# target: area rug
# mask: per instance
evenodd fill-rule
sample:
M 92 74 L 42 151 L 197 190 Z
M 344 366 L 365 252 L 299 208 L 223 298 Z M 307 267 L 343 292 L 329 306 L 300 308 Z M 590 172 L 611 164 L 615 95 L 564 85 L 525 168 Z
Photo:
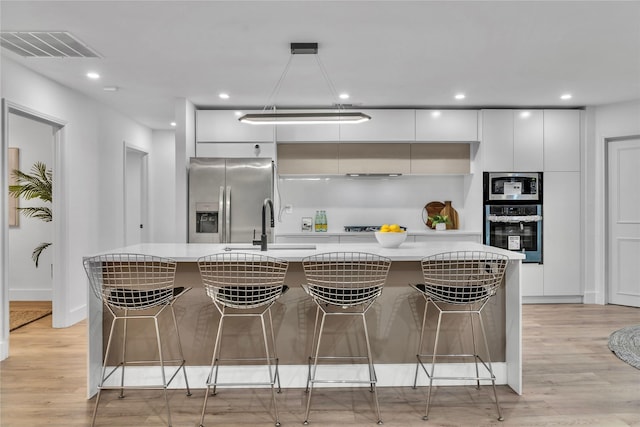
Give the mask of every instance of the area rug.
M 53 313 L 51 309 L 29 309 L 27 310 L 10 310 L 10 331 L 13 331 L 45 317 Z
M 617 357 L 634 367 L 640 370 L 640 325 L 634 325 L 617 330 L 610 335 L 608 345 L 610 350 L 615 353 Z

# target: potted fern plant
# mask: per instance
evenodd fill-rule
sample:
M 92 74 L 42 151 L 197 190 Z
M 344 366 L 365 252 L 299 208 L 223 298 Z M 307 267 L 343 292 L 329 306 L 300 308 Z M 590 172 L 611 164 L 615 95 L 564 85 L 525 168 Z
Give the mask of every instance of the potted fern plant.
M 8 186 L 10 195 L 17 198 L 21 197 L 26 200 L 39 199 L 48 203 L 52 203 L 52 171 L 42 162 L 36 162 L 31 169 L 31 173 L 26 173 L 19 170 L 13 170 L 12 174 L 18 184 Z M 48 222 L 52 222 L 52 209 L 48 206 L 35 206 L 18 208 L 21 213 L 26 217 L 35 218 Z M 37 268 L 41 253 L 53 243 L 45 242 L 38 245 L 32 252 L 32 258 Z

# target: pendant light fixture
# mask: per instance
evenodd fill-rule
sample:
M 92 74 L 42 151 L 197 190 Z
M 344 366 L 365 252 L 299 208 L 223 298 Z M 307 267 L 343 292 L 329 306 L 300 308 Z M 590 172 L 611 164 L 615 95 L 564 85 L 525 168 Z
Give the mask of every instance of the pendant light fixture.
M 311 54 L 315 55 L 318 66 L 332 95 L 337 101 L 339 97 L 318 55 L 318 43 L 291 43 L 291 54 L 288 62 L 284 70 L 274 88 L 262 113 L 246 114 L 238 118 L 239 122 L 257 125 L 262 124 L 276 125 L 297 124 L 312 124 L 361 123 L 372 119 L 369 115 L 359 112 L 348 111 L 344 110 L 339 102 L 335 102 L 338 107 L 338 111 L 332 112 L 277 112 L 272 102 L 278 93 L 283 82 L 289 70 L 294 55 L 303 54 Z

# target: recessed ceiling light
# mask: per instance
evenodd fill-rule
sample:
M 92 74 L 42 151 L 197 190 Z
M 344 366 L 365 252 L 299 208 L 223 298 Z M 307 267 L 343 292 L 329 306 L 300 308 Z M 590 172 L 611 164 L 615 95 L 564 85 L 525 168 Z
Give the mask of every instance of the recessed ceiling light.
M 234 112 L 235 116 L 237 116 L 238 117 L 243 115 L 243 112 L 241 111 L 236 111 Z
M 432 117 L 436 118 L 440 116 L 441 114 L 441 112 L 439 111 L 433 111 L 431 114 Z
M 100 77 L 100 75 L 98 73 L 94 72 L 89 72 L 85 75 L 90 79 L 94 79 L 92 80 L 99 79 Z
M 119 90 L 119 87 L 115 86 L 107 86 L 103 87 L 103 90 L 107 92 L 115 92 Z
M 172 122 L 169 124 L 173 127 L 176 127 L 177 123 L 176 125 L 176 122 Z
M 464 99 L 466 98 L 465 94 L 461 93 L 459 93 L 455 95 L 455 99 L 460 100 Z
M 528 111 L 524 111 L 520 113 L 520 117 L 522 118 L 526 118 L 530 117 L 531 113 Z
M 572 98 L 572 95 L 568 93 L 561 95 L 561 97 L 559 97 L 563 100 L 568 100 Z
M 341 93 L 340 95 L 339 93 L 339 98 L 344 100 L 345 99 L 349 99 L 350 97 L 351 96 L 347 93 Z
M 225 93 L 220 93 L 219 96 L 219 98 L 224 99 L 228 99 L 230 98 L 229 94 Z

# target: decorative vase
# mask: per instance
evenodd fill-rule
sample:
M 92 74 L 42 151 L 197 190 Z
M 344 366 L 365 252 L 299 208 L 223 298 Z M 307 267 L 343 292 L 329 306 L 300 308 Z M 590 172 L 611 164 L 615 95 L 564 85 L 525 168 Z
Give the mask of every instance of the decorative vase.
M 440 215 L 447 216 L 450 222 L 446 224 L 446 229 L 459 229 L 459 219 L 457 211 L 452 207 L 451 201 L 444 201 L 445 207 L 441 210 Z
M 438 231 L 442 231 L 447 229 L 447 224 L 445 223 L 439 223 L 435 224 L 435 230 Z

